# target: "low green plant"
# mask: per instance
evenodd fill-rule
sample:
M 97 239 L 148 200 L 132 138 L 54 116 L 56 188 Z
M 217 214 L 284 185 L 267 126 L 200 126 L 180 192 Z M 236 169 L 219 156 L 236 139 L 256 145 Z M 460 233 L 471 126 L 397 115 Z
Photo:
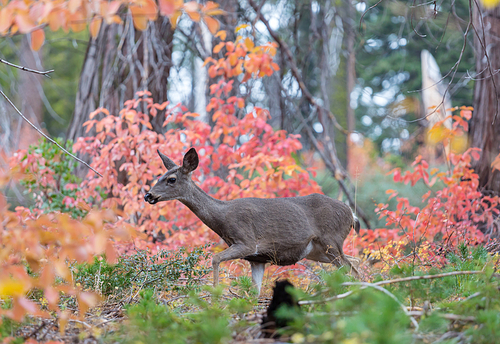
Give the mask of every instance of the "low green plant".
M 162 250 L 155 255 L 146 250 L 137 250 L 133 255 L 121 255 L 115 265 L 109 265 L 103 257 L 95 257 L 93 264 L 74 265 L 74 279 L 85 289 L 98 291 L 103 295 L 118 294 L 124 290 L 136 286 L 143 288 L 154 286 L 166 289 L 191 289 L 197 287 L 201 278 L 208 274 L 211 269 L 200 262 L 209 259 L 210 253 L 205 249 L 210 245 L 204 245 L 188 250 L 183 247 L 175 251 Z
M 409 264 L 396 266 L 390 271 L 390 277 L 384 276 L 384 280 L 427 275 L 440 275 L 435 278 L 425 278 L 414 280 L 380 284 L 375 284 L 383 279 L 380 275 L 371 283 L 350 282 L 341 270 L 324 276 L 324 282 L 315 286 L 313 295 L 308 295 L 300 290 L 293 291 L 296 297 L 304 301 L 300 311 L 283 308 L 277 314 L 292 319 L 289 327 L 278 331 L 294 343 L 402 343 L 495 343 L 500 333 L 500 280 L 495 272 L 494 264 L 499 260 L 489 255 L 484 248 L 460 245 L 455 253 L 449 255 L 450 264 L 441 269 L 425 270 L 425 266 L 413 266 Z M 464 275 L 445 275 L 454 271 L 458 272 L 465 271 Z
M 243 299 L 236 299 L 228 300 L 222 297 L 222 288 L 205 288 L 210 293 L 203 295 L 192 291 L 186 303 L 195 311 L 183 314 L 157 301 L 154 296 L 154 290 L 148 289 L 140 292 L 141 299 L 138 304 L 128 306 L 126 310 L 128 318 L 127 323 L 116 333 L 105 339 L 110 342 L 133 343 L 170 343 L 174 344 L 197 343 L 217 344 L 230 342 L 233 331 L 246 325 L 244 321 L 232 319 L 232 314 L 237 313 L 243 314 L 253 309 L 251 303 Z

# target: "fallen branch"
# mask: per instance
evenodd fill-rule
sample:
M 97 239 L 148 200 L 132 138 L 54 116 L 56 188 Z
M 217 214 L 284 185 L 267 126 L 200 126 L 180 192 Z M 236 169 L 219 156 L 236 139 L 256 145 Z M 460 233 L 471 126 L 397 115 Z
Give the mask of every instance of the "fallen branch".
M 437 313 L 438 316 L 445 319 L 453 321 L 461 321 L 472 322 L 476 322 L 477 320 L 475 317 L 471 316 L 466 316 L 454 314 L 443 314 Z M 408 314 L 412 316 L 420 317 L 424 315 L 429 315 L 433 313 L 434 312 L 414 311 L 409 311 Z
M 485 272 L 481 271 L 454 271 L 452 272 L 432 275 L 414 276 L 389 280 L 380 281 L 375 283 L 369 283 L 369 286 L 378 286 L 391 284 L 404 282 L 418 280 L 426 280 L 431 279 L 442 278 L 451 276 L 464 275 L 468 275 L 481 274 Z M 347 297 L 354 293 L 354 291 L 350 291 L 345 293 L 337 295 L 320 300 L 303 300 L 299 301 L 299 305 L 304 305 L 324 303 Z M 365 282 L 345 282 L 340 285 L 345 286 L 360 285 L 360 283 L 367 283 Z M 313 297 L 330 290 L 329 288 L 313 295 Z M 362 286 L 360 290 L 369 287 L 367 286 Z
M 3 63 L 9 66 L 20 69 L 21 70 L 37 74 L 43 75 L 47 77 L 51 77 L 47 74 L 54 72 L 54 70 L 42 71 L 40 71 L 28 68 L 23 66 L 17 65 L 7 61 L 0 58 L 0 63 Z
M 48 136 L 39 129 L 21 113 L 8 97 L 6 96 L 4 92 L 0 90 L 1 95 L 6 99 L 9 103 L 23 119 L 32 126 L 35 130 L 52 143 L 54 144 L 64 152 L 79 162 L 83 164 L 93 171 L 95 173 L 101 177 L 103 177 L 102 175 L 89 165 L 89 164 L 82 160 L 77 157 L 65 149 L 55 141 Z

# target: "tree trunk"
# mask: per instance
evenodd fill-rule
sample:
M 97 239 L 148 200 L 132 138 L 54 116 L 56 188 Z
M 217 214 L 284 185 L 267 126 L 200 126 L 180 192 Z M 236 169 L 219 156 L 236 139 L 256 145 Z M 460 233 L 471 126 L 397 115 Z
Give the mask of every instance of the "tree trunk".
M 488 10 L 474 6 L 473 23 L 477 32 L 474 39 L 476 54 L 476 69 L 478 73 L 474 91 L 474 112 L 470 124 L 469 134 L 470 146 L 479 148 L 483 151 L 480 160 L 474 163 L 473 167 L 480 177 L 480 187 L 498 193 L 500 192 L 500 172 L 497 170 L 493 172 L 490 164 L 499 153 L 500 141 L 500 115 L 496 115 L 500 110 L 498 106 L 500 90 L 500 75 L 497 71 L 500 66 L 500 7 Z
M 103 24 L 97 37 L 90 40 L 80 78 L 73 118 L 68 130 L 68 138 L 74 140 L 82 136 L 86 136 L 95 134 L 92 130 L 87 134 L 83 125 L 88 119 L 89 114 L 99 107 L 105 107 L 112 114 L 117 115 L 126 100 L 135 98 L 137 91 L 146 89 L 151 92 L 155 102 L 161 103 L 167 101 L 168 81 L 171 65 L 173 32 L 168 18 L 160 18 L 156 21 L 149 24 L 147 30 L 141 32 L 134 29 L 130 15 L 123 25 L 113 24 L 109 25 Z M 152 119 L 153 129 L 158 132 L 162 132 L 162 125 L 165 119 L 164 112 L 159 112 L 156 118 Z

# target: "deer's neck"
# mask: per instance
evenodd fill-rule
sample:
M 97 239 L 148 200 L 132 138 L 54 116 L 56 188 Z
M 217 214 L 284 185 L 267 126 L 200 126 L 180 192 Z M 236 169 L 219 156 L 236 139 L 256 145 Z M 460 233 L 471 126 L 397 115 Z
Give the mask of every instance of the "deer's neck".
M 224 201 L 218 200 L 210 196 L 194 183 L 192 183 L 189 193 L 179 200 L 184 204 L 205 224 L 220 236 L 223 236 L 222 229 L 223 219 L 225 215 L 225 211 L 224 210 L 226 202 Z

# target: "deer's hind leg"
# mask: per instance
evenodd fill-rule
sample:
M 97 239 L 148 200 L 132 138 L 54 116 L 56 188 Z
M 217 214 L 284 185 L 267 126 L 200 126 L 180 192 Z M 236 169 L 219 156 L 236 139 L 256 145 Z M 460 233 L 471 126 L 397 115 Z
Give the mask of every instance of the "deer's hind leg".
M 356 258 L 349 256 L 345 255 L 342 248 L 335 245 L 331 246 L 321 245 L 317 242 L 312 252 L 305 258 L 312 260 L 324 263 L 334 264 L 338 267 L 346 266 L 350 269 L 350 273 L 356 278 L 359 278 L 359 272 L 356 266 Z
M 260 295 L 263 277 L 264 277 L 265 267 L 266 263 L 258 262 L 254 262 L 250 261 L 252 277 L 252 281 L 254 285 L 258 290 L 258 295 Z

